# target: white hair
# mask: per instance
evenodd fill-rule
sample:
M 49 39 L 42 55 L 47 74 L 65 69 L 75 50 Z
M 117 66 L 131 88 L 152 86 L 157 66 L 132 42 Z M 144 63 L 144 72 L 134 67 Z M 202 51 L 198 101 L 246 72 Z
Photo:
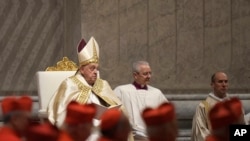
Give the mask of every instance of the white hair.
M 143 65 L 148 65 L 149 67 L 149 63 L 146 61 L 137 61 L 133 63 L 132 68 L 132 72 L 139 72 L 140 70 L 140 66 Z

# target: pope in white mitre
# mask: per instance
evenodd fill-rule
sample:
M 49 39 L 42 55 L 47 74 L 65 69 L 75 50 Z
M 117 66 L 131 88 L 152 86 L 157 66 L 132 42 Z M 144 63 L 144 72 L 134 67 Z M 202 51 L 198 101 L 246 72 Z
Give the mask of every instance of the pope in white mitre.
M 121 102 L 113 92 L 110 86 L 107 81 L 103 80 L 98 77 L 99 67 L 99 47 L 95 39 L 91 37 L 87 44 L 85 42 L 83 38 L 78 45 L 77 51 L 78 49 L 79 68 L 76 73 L 76 74 L 66 79 L 62 82 L 57 90 L 50 100 L 47 111 L 48 111 L 48 118 L 50 122 L 60 127 L 61 127 L 64 121 L 65 116 L 66 112 L 66 107 L 69 102 L 73 100 L 83 104 L 86 103 L 94 103 L 97 105 L 101 105 L 105 107 L 115 106 L 117 105 L 121 105 Z

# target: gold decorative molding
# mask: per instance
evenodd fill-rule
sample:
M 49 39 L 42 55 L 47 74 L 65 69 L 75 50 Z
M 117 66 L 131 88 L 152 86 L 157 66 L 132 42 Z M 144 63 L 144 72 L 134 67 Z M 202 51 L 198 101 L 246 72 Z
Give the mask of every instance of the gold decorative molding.
M 69 57 L 63 57 L 63 58 L 62 60 L 57 62 L 56 66 L 48 67 L 47 67 L 45 71 L 76 71 L 78 68 L 78 66 L 72 61 L 67 58 Z

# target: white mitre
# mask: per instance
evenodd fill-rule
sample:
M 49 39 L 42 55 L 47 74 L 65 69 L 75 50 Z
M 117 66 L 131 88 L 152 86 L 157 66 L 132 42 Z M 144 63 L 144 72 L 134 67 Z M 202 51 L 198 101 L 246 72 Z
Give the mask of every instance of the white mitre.
M 79 43 L 77 48 L 78 50 L 78 54 L 79 66 L 83 66 L 88 64 L 91 63 L 99 63 L 99 46 L 95 39 L 93 38 L 95 37 L 91 37 L 87 44 L 86 43 L 83 38 Z

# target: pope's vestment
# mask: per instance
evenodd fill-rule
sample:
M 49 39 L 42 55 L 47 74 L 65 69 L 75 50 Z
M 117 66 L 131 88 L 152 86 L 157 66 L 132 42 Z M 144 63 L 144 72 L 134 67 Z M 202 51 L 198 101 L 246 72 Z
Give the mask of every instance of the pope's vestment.
M 109 107 L 109 106 L 120 105 L 121 103 L 120 101 L 114 93 L 111 88 L 107 81 L 98 78 L 93 86 L 90 86 L 86 81 L 82 75 L 78 72 L 77 74 L 64 80 L 59 87 L 56 92 L 51 99 L 49 103 L 47 111 L 48 111 L 48 119 L 49 119 L 51 123 L 55 124 L 59 127 L 61 127 L 64 121 L 64 120 L 66 113 L 66 108 L 69 102 L 73 100 L 83 104 L 86 103 L 94 103 Z

